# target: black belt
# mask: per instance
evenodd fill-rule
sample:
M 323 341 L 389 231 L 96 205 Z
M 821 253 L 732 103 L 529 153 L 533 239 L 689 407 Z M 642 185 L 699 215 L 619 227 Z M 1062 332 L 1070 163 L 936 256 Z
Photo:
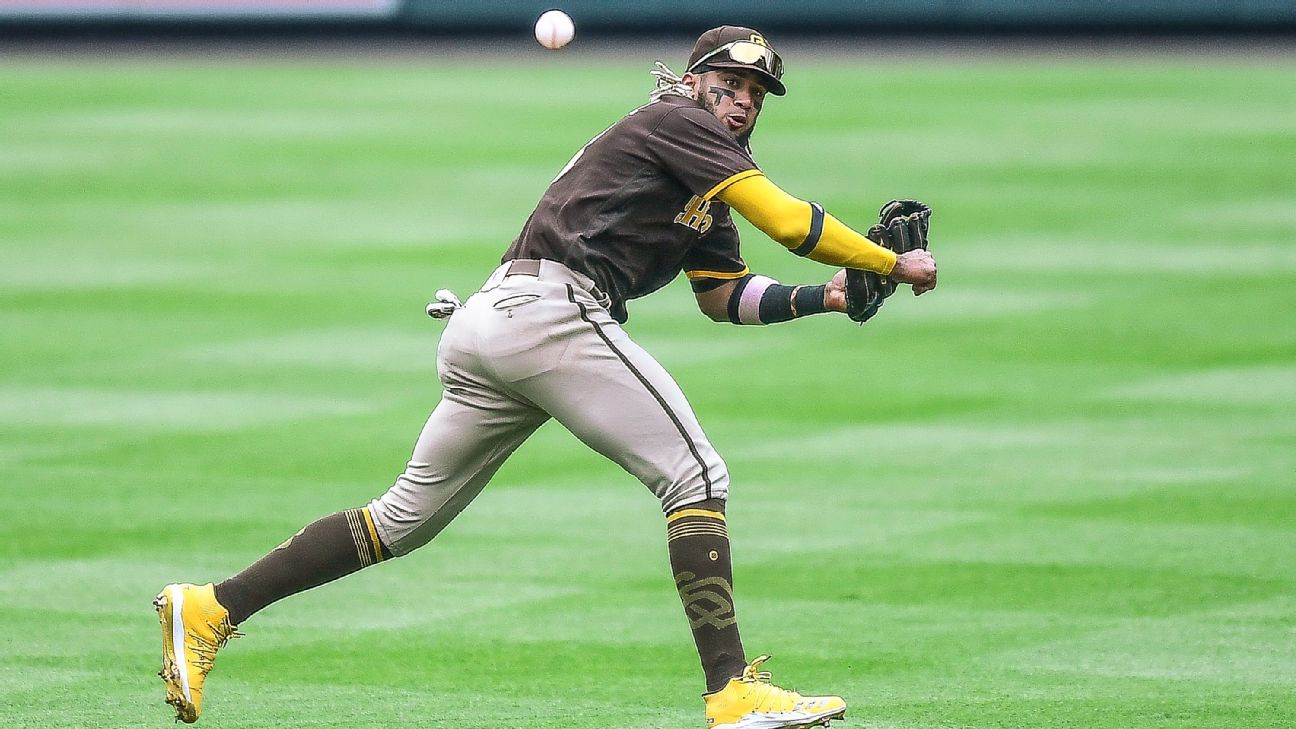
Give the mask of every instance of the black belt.
M 504 276 L 522 275 L 540 277 L 541 259 L 514 259 L 509 261 Z M 606 307 L 610 305 L 610 299 L 589 277 L 577 274 L 590 281 L 589 286 L 580 286 L 593 296 L 595 300 Z

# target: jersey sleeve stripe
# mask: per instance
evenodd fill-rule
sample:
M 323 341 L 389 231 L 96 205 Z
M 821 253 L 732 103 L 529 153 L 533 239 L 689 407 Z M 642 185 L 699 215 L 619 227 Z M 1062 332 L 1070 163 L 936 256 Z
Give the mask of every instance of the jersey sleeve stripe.
M 745 267 L 741 270 L 736 272 L 723 272 L 704 270 L 694 270 L 685 272 L 688 279 L 692 280 L 702 278 L 711 278 L 725 280 L 739 279 L 751 273 L 748 267 Z
M 811 219 L 810 230 L 802 244 L 791 251 L 796 255 L 804 257 L 814 250 L 817 246 L 822 235 L 824 222 L 825 212 L 822 206 L 815 202 L 811 202 Z
M 701 197 L 704 200 L 709 201 L 726 188 L 739 181 L 764 174 L 758 169 L 750 169 L 732 175 L 716 185 Z

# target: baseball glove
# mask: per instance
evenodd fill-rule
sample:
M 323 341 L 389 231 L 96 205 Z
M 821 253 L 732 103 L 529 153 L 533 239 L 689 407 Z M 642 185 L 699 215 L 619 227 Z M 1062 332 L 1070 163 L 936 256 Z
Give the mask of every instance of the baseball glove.
M 883 205 L 879 212 L 879 223 L 871 227 L 865 235 L 871 240 L 899 254 L 928 246 L 928 233 L 931 208 L 918 200 L 893 200 Z M 862 324 L 876 314 L 887 297 L 894 293 L 898 284 L 890 278 L 871 271 L 848 269 L 844 288 L 848 316 L 853 320 Z

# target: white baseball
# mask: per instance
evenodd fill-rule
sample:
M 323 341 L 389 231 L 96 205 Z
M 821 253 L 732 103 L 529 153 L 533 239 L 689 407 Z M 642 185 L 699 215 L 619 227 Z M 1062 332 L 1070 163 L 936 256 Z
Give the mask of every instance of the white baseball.
M 553 50 L 560 49 L 569 43 L 574 37 L 574 23 L 570 16 L 560 10 L 555 9 L 544 12 L 538 19 L 535 26 L 535 36 L 538 42 L 546 48 Z

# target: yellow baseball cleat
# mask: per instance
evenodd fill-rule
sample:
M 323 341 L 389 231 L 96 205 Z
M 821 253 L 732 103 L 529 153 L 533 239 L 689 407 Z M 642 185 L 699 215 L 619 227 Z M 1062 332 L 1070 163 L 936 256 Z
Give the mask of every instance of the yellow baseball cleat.
M 808 697 L 774 686 L 769 673 L 757 670 L 770 656 L 760 656 L 745 668 L 741 676 L 733 679 L 721 690 L 704 696 L 708 729 L 803 729 L 816 726 L 827 726 L 831 720 L 844 718 L 847 703 L 838 696 Z
M 159 674 L 166 686 L 166 702 L 174 707 L 178 719 L 187 723 L 197 722 L 201 711 L 204 680 L 213 667 L 215 653 L 233 637 L 241 635 L 229 621 L 228 611 L 215 599 L 213 584 L 202 585 L 182 584 L 168 584 L 153 602 L 158 613 L 163 635 L 163 666 Z

